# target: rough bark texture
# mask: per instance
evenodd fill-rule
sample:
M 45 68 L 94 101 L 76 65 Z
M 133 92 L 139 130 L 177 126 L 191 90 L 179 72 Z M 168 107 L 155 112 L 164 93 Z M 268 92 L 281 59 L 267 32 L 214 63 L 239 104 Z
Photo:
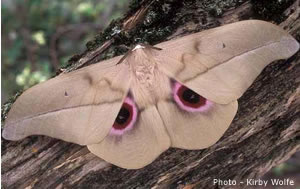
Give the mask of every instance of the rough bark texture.
M 213 185 L 212 179 L 234 179 L 238 181 L 248 178 L 259 178 L 276 165 L 287 159 L 300 148 L 299 134 L 300 120 L 300 53 L 298 52 L 290 61 L 279 61 L 268 66 L 247 91 L 239 100 L 239 108 L 238 113 L 229 129 L 218 143 L 207 149 L 190 151 L 178 149 L 169 149 L 151 164 L 144 168 L 137 170 L 126 170 L 109 164 L 88 152 L 85 147 L 53 139 L 48 137 L 36 136 L 30 137 L 18 142 L 7 141 L 2 139 L 2 188 L 152 188 L 226 188 L 226 186 Z M 262 19 L 275 22 L 299 40 L 300 36 L 299 1 L 255 1 L 238 0 L 218 1 L 186 1 L 172 0 L 160 1 L 145 1 L 133 4 L 124 19 L 115 22 L 103 33 L 87 44 L 88 50 L 83 54 L 74 56 L 70 61 L 71 65 L 68 69 L 73 70 L 72 66 L 82 63 L 82 59 L 88 59 L 87 64 L 99 61 L 98 53 L 94 54 L 107 40 L 106 36 L 110 36 L 118 30 L 122 32 L 116 37 L 111 37 L 111 43 L 106 43 L 102 53 L 107 57 L 125 52 L 123 48 L 117 46 L 123 43 L 128 45 L 142 41 L 148 41 L 152 44 L 186 34 L 246 19 Z M 9 108 L 9 104 L 3 107 L 3 117 Z M 239 189 L 246 186 L 240 184 Z

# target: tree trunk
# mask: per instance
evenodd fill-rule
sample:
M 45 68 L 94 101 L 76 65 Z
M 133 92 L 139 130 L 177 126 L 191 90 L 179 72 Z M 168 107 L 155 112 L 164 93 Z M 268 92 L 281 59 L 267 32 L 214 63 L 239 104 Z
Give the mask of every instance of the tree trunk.
M 228 180 L 236 180 L 239 188 L 247 187 L 239 182 L 251 178 L 259 178 L 267 172 L 274 166 L 286 160 L 300 148 L 299 134 L 300 120 L 300 55 L 299 52 L 288 61 L 278 61 L 268 66 L 247 91 L 239 100 L 239 107 L 238 112 L 233 122 L 225 134 L 215 145 L 203 150 L 192 150 L 170 149 L 162 154 L 152 163 L 144 168 L 137 170 L 126 170 L 107 163 L 89 152 L 85 147 L 42 136 L 33 136 L 17 142 L 2 140 L 2 188 L 165 188 L 232 188 L 232 186 L 222 186 L 221 183 L 213 184 L 213 179 Z M 107 29 L 93 40 L 87 44 L 88 50 L 82 54 L 75 56 L 69 61 L 71 65 L 63 71 L 69 71 L 96 62 L 106 57 L 123 53 L 126 51 L 119 45 L 124 44 L 129 45 L 139 42 L 148 42 L 154 44 L 187 34 L 246 19 L 260 19 L 277 23 L 299 40 L 300 36 L 299 1 L 287 0 L 283 1 L 269 0 L 260 1 L 256 0 L 249 1 L 245 0 L 233 1 L 188 0 L 184 1 L 176 0 L 164 0 L 151 1 L 145 0 L 138 3 L 132 3 L 130 9 L 123 19 L 112 23 Z M 4 116 L 9 105 L 3 107 Z M 112 35 L 118 31 L 122 31 L 118 35 Z

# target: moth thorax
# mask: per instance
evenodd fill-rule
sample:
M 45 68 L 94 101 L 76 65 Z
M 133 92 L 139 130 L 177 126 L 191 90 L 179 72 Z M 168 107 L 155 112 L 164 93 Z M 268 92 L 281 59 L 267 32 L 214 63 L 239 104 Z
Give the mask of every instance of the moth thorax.
M 134 73 L 138 82 L 142 84 L 151 85 L 153 84 L 154 76 L 154 66 L 152 65 L 144 65 L 142 66 L 136 66 L 134 70 Z

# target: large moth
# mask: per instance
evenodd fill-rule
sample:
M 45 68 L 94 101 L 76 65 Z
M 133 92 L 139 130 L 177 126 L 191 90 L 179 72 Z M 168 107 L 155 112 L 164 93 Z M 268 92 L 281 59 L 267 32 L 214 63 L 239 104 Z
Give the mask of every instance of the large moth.
M 120 56 L 65 74 L 60 75 L 25 91 L 12 106 L 4 125 L 3 138 L 10 140 L 19 140 L 30 135 L 45 135 L 86 146 L 94 154 L 113 164 L 124 168 L 133 169 L 144 167 L 150 163 L 169 147 L 188 149 L 202 149 L 210 146 L 217 142 L 229 126 L 237 112 L 238 106 L 237 100 L 247 89 L 267 64 L 275 60 L 288 58 L 298 51 L 299 45 L 295 39 L 279 27 L 267 22 L 251 20 L 239 22 L 197 33 L 173 40 L 158 44 L 154 48 L 138 45 L 124 58 Z

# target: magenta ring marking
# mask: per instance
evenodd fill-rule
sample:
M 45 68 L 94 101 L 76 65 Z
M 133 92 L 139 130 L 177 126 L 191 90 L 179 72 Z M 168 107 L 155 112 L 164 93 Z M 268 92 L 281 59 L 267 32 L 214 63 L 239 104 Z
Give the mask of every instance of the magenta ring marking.
M 200 108 L 195 108 L 189 107 L 183 104 L 178 95 L 177 94 L 178 91 L 182 85 L 183 84 L 181 84 L 177 82 L 176 82 L 173 89 L 173 97 L 176 102 L 179 106 L 181 108 L 184 110 L 188 111 L 189 112 L 205 112 L 207 111 L 212 107 L 213 103 L 214 102 L 212 102 L 207 99 L 206 98 L 205 105 L 198 107 Z
M 137 109 L 135 104 L 131 98 L 127 97 L 126 98 L 124 101 L 126 103 L 132 106 L 132 112 L 129 113 L 132 113 L 132 118 L 130 122 L 127 126 L 127 127 L 121 130 L 120 129 L 116 129 L 112 127 L 109 134 L 112 135 L 118 135 L 118 136 L 122 135 L 127 131 L 131 130 L 133 127 L 137 119 Z

